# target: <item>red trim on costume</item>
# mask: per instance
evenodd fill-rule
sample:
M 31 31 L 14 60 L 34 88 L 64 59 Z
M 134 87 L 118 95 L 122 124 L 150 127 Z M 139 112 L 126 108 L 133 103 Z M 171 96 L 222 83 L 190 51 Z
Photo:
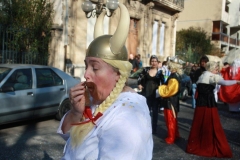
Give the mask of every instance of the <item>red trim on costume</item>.
M 84 124 L 90 122 L 91 122 L 95 125 L 96 125 L 95 122 L 96 120 L 97 122 L 98 118 L 100 118 L 103 114 L 100 112 L 99 111 L 95 117 L 93 117 L 91 109 L 89 106 L 86 106 L 84 111 L 83 116 L 87 119 L 89 120 L 86 121 L 77 123 L 73 123 L 70 125 L 79 125 Z
M 176 141 L 175 140 L 179 138 L 180 136 L 178 128 L 177 113 L 176 115 L 176 119 L 173 114 L 174 111 L 169 109 L 166 109 L 165 107 L 164 112 L 164 116 L 166 124 L 167 130 L 167 137 L 165 138 L 165 142 L 168 144 L 172 144 Z
M 195 99 L 197 99 L 198 95 L 198 91 L 197 88 L 194 96 Z

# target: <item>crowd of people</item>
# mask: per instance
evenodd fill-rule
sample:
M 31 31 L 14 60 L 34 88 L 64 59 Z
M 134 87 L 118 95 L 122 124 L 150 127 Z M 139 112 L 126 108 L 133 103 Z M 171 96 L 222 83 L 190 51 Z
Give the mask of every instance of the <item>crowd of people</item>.
M 202 56 L 198 64 L 192 64 L 189 75 L 192 82 L 192 108 L 195 109 L 192 125 L 188 140 L 186 151 L 188 153 L 207 157 L 232 158 L 232 153 L 227 141 L 225 134 L 221 125 L 219 115 L 218 116 L 217 103 L 219 98 L 225 102 L 240 102 L 240 84 L 239 77 L 230 73 L 231 67 L 228 63 L 224 63 L 224 68 L 219 62 L 209 61 L 208 56 Z M 159 67 L 159 72 L 156 71 L 156 65 L 152 65 L 151 61 L 154 56 L 156 64 L 157 59 L 154 54 L 150 59 L 150 67 L 146 67 L 146 68 L 139 79 L 141 84 L 140 87 L 151 88 L 152 99 L 155 94 L 154 91 L 156 88 L 156 97 L 161 97 L 159 104 L 164 107 L 164 115 L 167 131 L 167 135 L 165 139 L 166 143 L 172 144 L 180 137 L 178 127 L 177 115 L 179 111 L 179 92 L 181 85 L 180 75 L 182 74 L 181 65 L 175 63 L 170 61 L 166 61 L 162 63 L 161 67 Z M 156 134 L 156 122 L 154 119 L 156 110 L 153 110 L 152 116 L 153 134 Z M 157 79 L 157 77 L 161 77 L 161 81 L 156 81 L 153 83 L 148 79 L 153 78 Z M 155 69 L 155 71 L 152 77 L 148 70 Z M 156 109 L 156 104 L 147 103 L 149 107 L 154 106 Z M 151 99 L 151 102 L 155 103 L 158 101 Z M 150 82 L 149 84 L 145 82 L 146 78 Z M 235 70 L 239 70 L 238 65 Z M 155 83 L 154 87 L 150 86 Z M 158 83 L 158 88 L 155 84 Z M 222 94 L 218 96 L 219 93 L 223 93 Z
M 118 27 L 113 35 L 105 35 L 95 27 L 95 38 L 88 47 L 85 59 L 86 70 L 84 76 L 86 80 L 73 87 L 69 92 L 69 97 L 72 107 L 64 116 L 61 121 L 57 132 L 67 141 L 64 150 L 63 159 L 115 159 L 148 160 L 152 159 L 153 147 L 153 139 L 152 134 L 157 134 L 157 126 L 159 110 L 163 112 L 167 131 L 165 141 L 168 144 L 173 144 L 180 136 L 178 127 L 179 97 L 181 86 L 182 65 L 168 59 L 161 63 L 156 55 L 151 55 L 148 67 L 144 67 L 139 54 L 135 56 L 127 51 L 124 45 L 129 31 L 129 14 L 125 6 L 120 3 L 119 6 L 121 12 L 121 16 Z M 187 153 L 208 157 L 232 158 L 232 153 L 222 127 L 218 113 L 215 93 L 224 91 L 229 92 L 226 88 L 232 86 L 239 87 L 240 82 L 236 76 L 237 68 L 229 74 L 229 66 L 225 63 L 225 68 L 221 71 L 221 66 L 218 62 L 210 61 L 207 56 L 203 56 L 199 61 L 199 65 L 193 64 L 189 75 L 192 81 L 192 106 L 195 110 L 191 128 L 186 149 Z M 132 89 L 126 85 L 129 74 L 136 72 L 139 68 L 143 68 L 138 80 L 138 88 L 143 91 L 141 96 Z M 96 26 L 102 25 L 103 21 L 104 13 L 102 13 L 97 20 Z M 237 92 L 234 101 L 240 101 Z M 221 85 L 220 89 L 216 87 Z

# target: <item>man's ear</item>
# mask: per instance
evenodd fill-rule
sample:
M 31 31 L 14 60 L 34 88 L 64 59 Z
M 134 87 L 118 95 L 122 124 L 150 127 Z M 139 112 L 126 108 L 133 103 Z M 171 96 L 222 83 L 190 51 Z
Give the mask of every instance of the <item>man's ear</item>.
M 117 72 L 116 81 L 118 81 L 120 77 L 120 72 L 119 71 Z

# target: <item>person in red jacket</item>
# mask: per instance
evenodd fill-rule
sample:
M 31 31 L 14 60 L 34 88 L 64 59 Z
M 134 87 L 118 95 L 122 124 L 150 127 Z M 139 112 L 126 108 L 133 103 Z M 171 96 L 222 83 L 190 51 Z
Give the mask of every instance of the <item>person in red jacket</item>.
M 229 86 L 221 86 L 220 90 L 219 91 L 218 96 L 220 100 L 226 103 L 231 104 L 239 103 L 240 101 L 240 86 L 236 84 L 235 85 Z M 221 70 L 221 74 L 224 80 L 240 80 L 240 65 L 239 60 L 235 60 L 231 66 L 230 65 L 225 63 L 224 67 Z

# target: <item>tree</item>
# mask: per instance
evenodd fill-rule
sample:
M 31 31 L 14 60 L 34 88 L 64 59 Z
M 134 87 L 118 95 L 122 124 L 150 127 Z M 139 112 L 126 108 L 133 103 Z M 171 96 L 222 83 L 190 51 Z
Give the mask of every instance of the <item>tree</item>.
M 46 0 L 0 0 L 2 7 L 0 10 L 0 22 L 7 35 L 9 35 L 6 41 L 5 40 L 5 45 L 11 50 L 16 51 L 20 53 L 23 52 L 27 52 L 32 54 L 32 56 L 44 57 L 48 56 L 48 46 L 51 36 L 52 18 L 53 8 L 53 4 Z
M 182 29 L 182 30 L 177 32 L 176 39 L 176 55 L 177 55 L 182 59 L 189 62 L 198 62 L 200 58 L 202 55 L 211 54 L 213 47 L 213 46 L 211 43 L 211 37 L 207 36 L 207 34 L 202 28 L 196 27 L 198 28 L 191 27 L 187 29 Z

